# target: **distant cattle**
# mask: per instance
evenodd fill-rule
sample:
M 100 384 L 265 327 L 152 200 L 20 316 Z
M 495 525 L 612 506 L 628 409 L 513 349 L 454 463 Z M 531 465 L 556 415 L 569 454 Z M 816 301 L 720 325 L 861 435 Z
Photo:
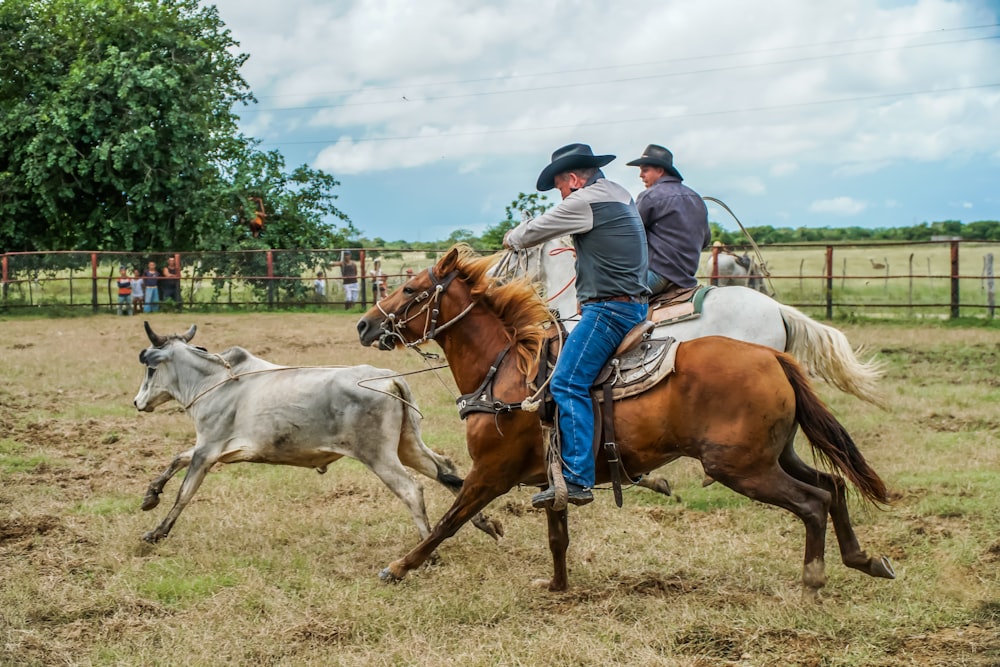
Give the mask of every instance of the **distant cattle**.
M 449 459 L 430 450 L 421 439 L 418 413 L 408 384 L 393 372 L 368 366 L 326 368 L 278 366 L 257 357 L 237 346 L 215 354 L 189 344 L 196 331 L 195 325 L 181 335 L 159 336 L 145 323 L 145 330 L 153 346 L 142 350 L 138 358 L 148 368 L 133 405 L 146 413 L 174 398 L 196 422 L 196 445 L 175 457 L 165 471 L 151 483 L 142 504 L 143 511 L 156 507 L 165 484 L 175 473 L 190 466 L 173 507 L 158 527 L 143 536 L 151 544 L 167 536 L 178 516 L 196 492 L 209 469 L 216 463 L 259 462 L 314 468 L 322 474 L 331 463 L 345 456 L 357 459 L 374 472 L 407 506 L 423 539 L 431 533 L 421 487 L 403 465 L 439 482 L 456 495 L 464 482 Z M 503 532 L 500 524 L 479 515 L 473 523 L 496 539 Z
M 713 259 L 710 254 L 706 264 L 706 274 L 712 279 L 712 283 L 719 286 L 745 286 L 766 294 L 771 294 L 764 280 L 767 275 L 766 269 L 747 253 L 739 255 L 726 251 L 720 251 L 717 257 L 717 275 L 714 271 Z

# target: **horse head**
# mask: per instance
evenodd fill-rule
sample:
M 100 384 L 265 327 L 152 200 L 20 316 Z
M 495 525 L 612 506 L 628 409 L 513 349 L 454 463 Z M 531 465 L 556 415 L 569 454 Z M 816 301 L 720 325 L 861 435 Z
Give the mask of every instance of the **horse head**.
M 442 330 L 467 313 L 475 303 L 464 289 L 465 296 L 449 294 L 449 287 L 462 273 L 467 273 L 466 258 L 472 254 L 472 249 L 463 244 L 457 244 L 450 249 L 435 265 L 417 274 L 376 304 L 359 321 L 357 326 L 360 342 L 367 347 L 377 342 L 380 350 L 392 350 L 400 344 L 410 347 L 416 347 L 433 338 Z M 492 258 L 479 259 L 477 274 L 481 279 L 486 274 L 493 262 Z M 465 302 L 454 310 L 456 300 Z

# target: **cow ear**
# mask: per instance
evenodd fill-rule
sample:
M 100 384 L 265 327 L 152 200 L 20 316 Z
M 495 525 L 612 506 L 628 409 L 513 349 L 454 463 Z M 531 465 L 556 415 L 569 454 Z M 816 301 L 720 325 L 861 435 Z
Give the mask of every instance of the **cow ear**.
M 140 355 L 140 360 L 148 366 L 154 368 L 169 357 L 170 353 L 169 349 L 151 348 L 143 351 Z

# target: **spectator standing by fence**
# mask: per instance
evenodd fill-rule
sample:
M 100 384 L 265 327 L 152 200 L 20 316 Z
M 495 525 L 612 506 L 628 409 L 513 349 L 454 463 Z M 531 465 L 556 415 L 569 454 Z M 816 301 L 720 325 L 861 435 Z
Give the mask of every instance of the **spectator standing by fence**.
M 133 314 L 143 312 L 144 298 L 144 284 L 140 270 L 137 268 L 134 269 L 131 281 L 131 292 L 132 310 Z
M 314 291 L 318 300 L 325 300 L 326 292 L 325 274 L 321 271 L 316 273 L 316 278 L 314 282 Z
M 119 276 L 117 281 L 118 295 L 118 302 L 117 311 L 118 315 L 132 315 L 131 303 L 132 287 L 132 281 L 128 275 L 126 266 L 121 265 L 119 269 Z
M 180 283 L 180 270 L 175 257 L 171 256 L 163 270 L 162 276 L 158 281 L 159 285 L 160 299 L 162 303 L 172 302 L 178 312 L 182 309 L 182 299 Z
M 343 251 L 341 260 L 338 264 L 341 270 L 342 282 L 345 295 L 345 310 L 350 310 L 358 300 L 359 293 L 358 274 L 358 266 L 353 262 L 350 251 Z
M 150 261 L 146 271 L 143 275 L 144 295 L 143 313 L 159 312 L 159 301 L 158 280 L 160 275 L 157 270 L 155 261 Z
M 381 267 L 381 258 L 375 258 L 373 264 L 373 269 L 368 273 L 372 281 L 373 300 L 376 302 L 381 301 L 387 294 L 386 277 Z

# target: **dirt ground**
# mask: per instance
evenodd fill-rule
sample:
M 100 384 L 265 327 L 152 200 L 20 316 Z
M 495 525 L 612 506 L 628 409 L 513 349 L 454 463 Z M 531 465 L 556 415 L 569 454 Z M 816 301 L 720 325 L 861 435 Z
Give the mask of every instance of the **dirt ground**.
M 603 497 L 573 539 L 574 587 L 564 595 L 525 591 L 526 573 L 545 574 L 544 522 L 519 489 L 494 502 L 489 510 L 509 527 L 500 549 L 476 531 L 462 531 L 443 552 L 445 564 L 420 571 L 395 590 L 374 582 L 374 572 L 415 543 L 416 533 L 402 505 L 363 468 L 349 465 L 322 476 L 264 466 L 219 467 L 166 542 L 151 549 L 137 539 L 165 514 L 177 488 L 174 480 L 154 512 L 137 511 L 146 487 L 176 453 L 191 445 L 194 427 L 175 402 L 141 416 L 130 405 L 143 373 L 136 355 L 147 343 L 139 318 L 86 317 L 55 320 L 0 317 L 0 365 L 4 373 L 0 402 L 0 664 L 471 664 L 564 664 L 765 665 L 999 666 L 1000 662 L 1000 533 L 998 425 L 1000 330 L 850 326 L 848 334 L 887 361 L 888 413 L 824 389 L 824 395 L 862 441 L 897 494 L 893 513 L 862 519 L 862 533 L 895 561 L 903 577 L 891 584 L 844 572 L 829 544 L 830 591 L 819 609 L 803 608 L 795 592 L 802 530 L 778 511 L 735 502 L 724 490 L 702 489 L 697 467 L 669 468 L 681 498 L 627 502 L 631 525 Z M 289 365 L 373 363 L 406 371 L 425 367 L 415 356 L 359 348 L 350 315 L 282 314 L 199 315 L 197 343 L 216 351 L 238 342 L 260 356 Z M 425 412 L 425 439 L 469 468 L 448 376 L 424 374 L 411 382 Z M 163 314 L 153 324 L 163 333 L 186 330 L 193 316 Z M 425 483 L 432 522 L 451 503 L 447 495 Z M 184 588 L 163 592 L 175 565 L 182 574 L 172 586 L 207 580 L 208 593 Z M 312 569 L 271 577 L 272 559 Z M 239 574 L 228 574 L 218 560 L 239 564 Z M 654 617 L 662 639 L 650 639 L 648 628 Z M 562 631 L 553 649 L 553 627 Z

